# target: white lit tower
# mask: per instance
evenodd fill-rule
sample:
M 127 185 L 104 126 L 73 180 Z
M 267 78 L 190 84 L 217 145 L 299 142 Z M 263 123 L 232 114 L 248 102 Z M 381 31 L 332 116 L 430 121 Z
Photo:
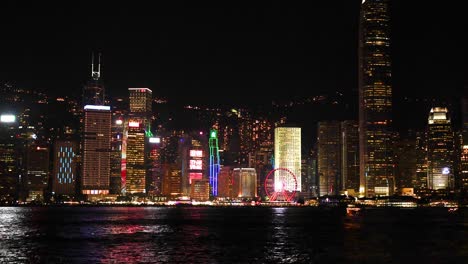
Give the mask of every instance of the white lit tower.
M 279 192 L 283 188 L 288 191 L 301 191 L 301 127 L 276 127 L 274 133 L 275 138 L 274 143 L 274 160 L 275 158 L 274 168 L 277 169 L 282 168 L 290 171 L 295 175 L 296 179 L 295 181 L 293 177 L 287 170 L 279 170 L 275 171 L 274 179 L 275 181 L 275 191 Z M 285 179 L 283 183 L 280 183 L 281 179 Z M 280 185 L 284 183 L 284 187 Z

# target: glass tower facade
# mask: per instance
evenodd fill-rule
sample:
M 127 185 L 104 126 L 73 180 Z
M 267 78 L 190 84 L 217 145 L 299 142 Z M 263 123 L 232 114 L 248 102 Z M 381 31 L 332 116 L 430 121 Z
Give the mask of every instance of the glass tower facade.
M 275 130 L 274 157 L 275 159 L 274 168 L 284 168 L 289 170 L 297 177 L 295 182 L 293 178 L 286 170 L 279 170 L 275 171 L 274 180 L 275 178 L 275 191 L 281 191 L 281 186 L 277 183 L 282 179 L 286 179 L 284 189 L 288 191 L 293 191 L 296 184 L 297 183 L 296 191 L 301 191 L 301 128 L 295 127 L 277 127 Z
M 341 168 L 342 172 L 342 185 L 343 190 L 354 190 L 354 194 L 359 192 L 359 184 L 360 180 L 359 175 L 359 143 L 358 122 L 353 120 L 346 120 L 341 123 L 342 149 L 342 158 L 341 160 L 342 164 Z
M 384 195 L 392 195 L 394 188 L 394 164 L 392 150 L 392 133 L 391 129 L 392 121 L 392 97 L 391 74 L 390 45 L 389 27 L 388 0 L 367 0 L 362 3 L 361 7 L 359 37 L 359 120 L 360 142 L 360 194 L 369 197 Z
M 146 193 L 146 183 L 145 148 L 145 132 L 142 124 L 137 121 L 129 121 L 128 126 L 128 130 L 126 140 L 127 145 L 126 152 L 126 192 L 131 194 L 136 193 Z
M 130 104 L 130 113 L 135 114 L 141 114 L 145 116 L 151 116 L 152 106 L 152 92 L 150 89 L 146 88 L 128 88 L 129 92 Z
M 444 189 L 448 189 L 453 187 L 453 164 L 454 142 L 454 134 L 452 130 L 450 118 L 448 116 L 448 110 L 444 107 L 435 107 L 430 110 L 428 121 L 428 143 L 427 150 L 428 172 L 428 188 L 433 190 Z
M 319 185 L 319 196 L 328 195 L 337 195 L 341 189 L 341 146 L 340 123 L 339 121 L 323 121 L 318 123 L 318 163 Z

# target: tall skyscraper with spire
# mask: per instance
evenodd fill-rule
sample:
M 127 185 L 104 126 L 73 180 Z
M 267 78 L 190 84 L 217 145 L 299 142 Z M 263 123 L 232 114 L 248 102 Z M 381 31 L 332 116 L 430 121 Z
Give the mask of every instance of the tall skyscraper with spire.
M 104 89 L 100 77 L 101 62 L 99 53 L 97 68 L 94 61 L 94 55 L 91 67 L 92 73 L 91 78 L 83 90 L 84 116 L 83 121 L 84 125 L 83 132 L 83 166 L 81 178 L 81 191 L 90 198 L 94 195 L 104 195 L 109 193 L 110 175 L 111 132 L 111 111 L 109 106 L 104 106 Z
M 383 195 L 392 195 L 394 188 L 394 163 L 392 149 L 392 94 L 390 48 L 388 0 L 363 0 L 361 6 L 359 33 L 359 137 L 360 149 L 360 193 L 368 197 Z
M 105 99 L 105 90 L 101 78 L 101 53 L 98 53 L 97 59 L 97 63 L 93 52 L 91 59 L 91 77 L 83 89 L 83 105 L 104 105 Z

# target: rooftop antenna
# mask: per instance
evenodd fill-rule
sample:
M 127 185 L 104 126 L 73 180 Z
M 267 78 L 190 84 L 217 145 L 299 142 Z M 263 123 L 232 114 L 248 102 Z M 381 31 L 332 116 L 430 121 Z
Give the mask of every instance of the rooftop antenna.
M 94 57 L 94 53 L 92 53 L 92 64 L 91 62 L 92 70 L 92 78 L 95 80 L 99 80 L 100 78 L 100 71 L 101 57 L 101 53 L 98 53 L 98 60 L 97 71 L 94 70 L 95 62 Z

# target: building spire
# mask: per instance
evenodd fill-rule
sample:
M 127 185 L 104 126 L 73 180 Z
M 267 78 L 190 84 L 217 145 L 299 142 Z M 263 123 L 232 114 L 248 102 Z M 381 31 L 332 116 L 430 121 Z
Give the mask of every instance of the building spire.
M 100 72 L 101 58 L 101 54 L 99 51 L 98 56 L 97 71 L 95 71 L 95 66 L 94 51 L 92 54 L 92 60 L 91 64 L 92 76 L 93 80 L 99 80 L 100 78 Z

